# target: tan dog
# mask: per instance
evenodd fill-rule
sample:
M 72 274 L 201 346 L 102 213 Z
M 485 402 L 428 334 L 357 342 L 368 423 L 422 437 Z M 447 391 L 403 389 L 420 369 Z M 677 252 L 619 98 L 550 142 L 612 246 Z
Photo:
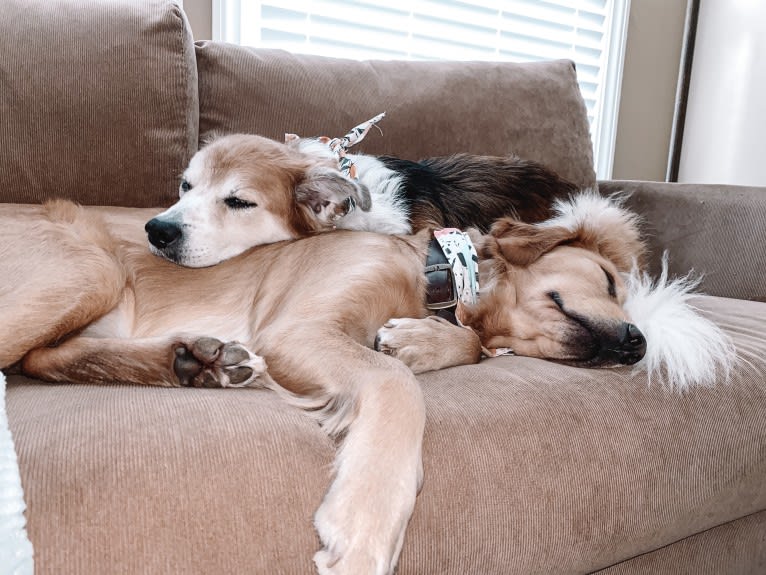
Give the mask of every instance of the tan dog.
M 38 207 L 3 206 L 0 210 L 0 369 L 18 362 L 23 373 L 46 380 L 89 383 L 112 382 L 174 386 L 268 386 L 317 417 L 328 433 L 344 438 L 336 460 L 336 476 L 314 518 L 322 546 L 314 558 L 320 574 L 393 573 L 422 477 L 421 446 L 425 420 L 424 403 L 414 372 L 479 361 L 481 347 L 513 347 L 518 353 L 596 367 L 636 363 L 644 353 L 646 342 L 622 309 L 627 294 L 621 275 L 642 251 L 634 216 L 605 199 L 590 197 L 588 213 L 564 214 L 557 221 L 534 225 L 504 219 L 487 235 L 473 234 L 480 255 L 481 301 L 458 314 L 473 330 L 426 318 L 423 271 L 428 234 L 406 237 L 342 231 L 259 247 L 209 269 L 186 269 L 148 253 L 141 228 L 150 211 L 85 209 L 62 201 Z M 384 354 L 371 349 L 376 339 Z

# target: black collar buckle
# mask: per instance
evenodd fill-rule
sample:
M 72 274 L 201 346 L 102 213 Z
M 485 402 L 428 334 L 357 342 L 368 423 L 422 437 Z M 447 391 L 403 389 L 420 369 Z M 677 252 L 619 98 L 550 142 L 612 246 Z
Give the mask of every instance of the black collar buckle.
M 457 288 L 452 268 L 442 250 L 437 240 L 432 239 L 429 245 L 429 252 L 424 270 L 427 282 L 426 293 L 426 308 L 430 310 L 442 310 L 456 307 L 458 302 Z

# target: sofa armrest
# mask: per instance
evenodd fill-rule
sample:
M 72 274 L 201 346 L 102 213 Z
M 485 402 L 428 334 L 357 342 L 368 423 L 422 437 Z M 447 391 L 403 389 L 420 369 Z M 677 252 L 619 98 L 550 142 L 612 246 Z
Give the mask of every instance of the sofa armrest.
M 711 295 L 762 301 L 766 301 L 766 194 L 766 188 L 707 184 L 680 184 L 638 181 L 603 181 L 598 184 L 602 195 L 622 191 L 630 193 L 628 205 L 642 215 L 650 252 L 650 268 L 653 274 L 659 271 L 663 250 L 669 250 L 669 268 L 672 275 L 683 275 L 691 271 L 703 275 L 701 290 Z

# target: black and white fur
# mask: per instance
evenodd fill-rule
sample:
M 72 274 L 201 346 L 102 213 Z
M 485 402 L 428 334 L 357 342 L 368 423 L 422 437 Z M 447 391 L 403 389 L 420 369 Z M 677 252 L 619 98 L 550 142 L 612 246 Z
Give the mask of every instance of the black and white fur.
M 357 167 L 359 186 L 369 192 L 372 204 L 369 210 L 351 210 L 336 222 L 338 228 L 398 234 L 409 234 L 427 227 L 477 228 L 486 233 L 493 221 L 504 216 L 512 216 L 530 223 L 542 221 L 551 215 L 550 206 L 557 200 L 567 198 L 578 191 L 578 187 L 539 163 L 512 156 L 489 156 L 466 154 L 428 158 L 417 162 L 390 156 L 376 156 L 360 154 L 347 154 Z M 332 161 L 333 156 L 328 146 L 316 139 L 299 139 L 293 145 L 303 152 Z
M 351 153 L 359 178 L 353 180 L 339 171 L 337 161 L 327 145 L 315 139 L 301 139 L 283 143 L 253 135 L 236 134 L 219 137 L 200 149 L 183 174 L 179 201 L 145 226 L 154 253 L 191 268 L 213 265 L 260 244 L 296 238 L 336 228 L 394 234 L 407 234 L 434 227 L 477 228 L 486 232 L 493 221 L 507 215 L 532 223 L 549 218 L 553 203 L 578 191 L 576 186 L 540 164 L 512 156 L 500 157 L 464 154 L 416 161 Z

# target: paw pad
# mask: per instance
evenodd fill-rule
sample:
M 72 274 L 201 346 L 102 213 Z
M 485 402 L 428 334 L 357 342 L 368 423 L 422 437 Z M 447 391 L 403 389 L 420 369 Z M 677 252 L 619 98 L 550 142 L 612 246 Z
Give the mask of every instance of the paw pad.
M 253 384 L 257 377 L 266 372 L 266 365 L 262 358 L 253 354 L 242 345 L 236 342 L 222 342 L 214 338 L 201 338 L 189 344 L 179 344 L 174 350 L 173 370 L 182 386 L 191 387 L 243 387 Z

